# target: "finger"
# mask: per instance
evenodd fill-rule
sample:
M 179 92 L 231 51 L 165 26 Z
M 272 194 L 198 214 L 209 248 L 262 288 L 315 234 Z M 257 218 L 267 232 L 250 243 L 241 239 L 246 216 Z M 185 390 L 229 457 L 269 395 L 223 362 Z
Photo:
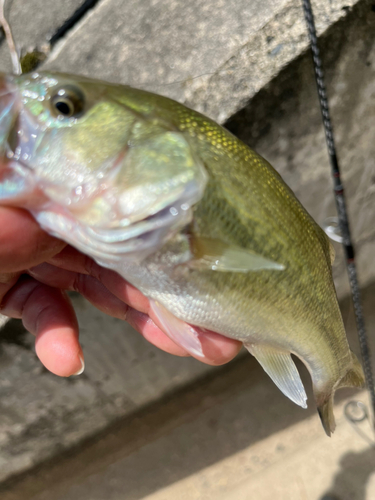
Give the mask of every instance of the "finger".
M 188 355 L 185 349 L 173 342 L 154 322 L 155 318 L 150 310 L 148 299 L 138 290 L 123 279 L 115 272 L 101 268 L 93 262 L 89 264 L 91 271 L 100 278 L 101 282 L 91 276 L 60 269 L 48 264 L 40 265 L 28 271 L 37 279 L 50 285 L 79 292 L 91 302 L 97 308 L 110 315 L 121 319 L 125 319 L 152 344 L 167 352 L 175 355 L 184 356 Z M 233 359 L 238 353 L 242 346 L 240 342 L 209 331 L 198 329 L 204 355 L 198 359 L 210 365 L 221 365 Z M 85 265 L 87 271 L 87 260 L 84 265 L 82 260 L 79 266 Z M 73 259 L 71 267 L 75 265 Z
M 15 284 L 18 280 L 19 276 L 19 273 L 0 273 L 0 309 L 3 298 L 8 292 Z
M 204 362 L 211 365 L 217 366 L 222 365 L 227 363 L 237 356 L 242 347 L 243 343 L 208 330 L 201 330 L 197 328 L 199 335 L 199 340 L 201 341 L 202 349 L 204 356 Z M 196 359 L 200 359 L 200 357 Z
M 171 354 L 182 357 L 189 357 L 190 355 L 187 351 L 174 342 L 159 328 L 155 324 L 148 315 L 129 307 L 126 320 L 131 326 L 143 336 L 146 340 L 160 349 Z
M 66 244 L 44 232 L 33 218 L 30 213 L 22 209 L 12 208 L 0 207 L 0 273 L 16 272 L 40 263 L 46 260 L 53 255 L 61 251 Z
M 27 330 L 36 336 L 36 353 L 43 365 L 54 374 L 65 377 L 78 373 L 83 370 L 83 355 L 78 339 L 78 325 L 73 308 L 64 292 L 55 288 L 44 285 L 29 277 L 22 277 L 5 296 L 0 307 L 0 313 L 13 318 L 20 318 Z
M 52 256 L 47 261 L 51 264 L 57 267 L 67 270 L 84 274 L 91 274 L 92 264 L 93 266 L 94 262 L 91 258 L 75 249 L 69 245 L 67 245 L 58 253 Z
M 211 331 L 205 330 L 198 327 L 194 327 L 197 333 L 202 348 L 203 356 L 196 357 L 198 360 L 207 364 L 216 366 L 224 364 L 233 359 L 238 353 L 242 347 L 242 343 L 233 339 L 228 338 Z M 173 341 L 162 331 L 162 326 L 158 327 L 156 323 L 158 323 L 157 318 L 153 316 L 152 310 L 150 315 L 143 313 L 129 307 L 126 319 L 130 324 L 146 338 L 149 342 L 163 350 L 172 354 L 182 356 L 191 356 L 184 348 Z
M 152 344 L 161 349 L 169 353 L 180 356 L 186 356 L 189 354 L 185 350 L 178 346 L 168 337 L 144 314 L 136 310 L 110 292 L 105 286 L 96 279 L 91 276 L 81 274 L 56 268 L 50 264 L 45 263 L 29 270 L 29 274 L 39 281 L 51 286 L 78 292 L 97 308 L 107 314 L 114 317 L 125 320 Z M 143 296 L 143 300 L 148 301 Z
M 117 272 L 101 267 L 89 257 L 81 253 L 67 245 L 60 253 L 53 256 L 48 262 L 53 265 L 59 268 L 76 273 L 90 275 L 99 281 L 114 295 L 122 301 L 129 305 L 133 308 L 141 312 L 147 313 L 149 308 L 148 299 L 136 288 L 120 276 Z
M 125 320 L 127 313 L 128 305 L 119 299 L 114 295 L 99 281 L 91 276 L 64 270 L 47 263 L 44 263 L 28 270 L 28 274 L 40 282 L 50 286 L 66 290 L 78 292 L 82 295 L 97 308 L 106 314 L 119 319 Z

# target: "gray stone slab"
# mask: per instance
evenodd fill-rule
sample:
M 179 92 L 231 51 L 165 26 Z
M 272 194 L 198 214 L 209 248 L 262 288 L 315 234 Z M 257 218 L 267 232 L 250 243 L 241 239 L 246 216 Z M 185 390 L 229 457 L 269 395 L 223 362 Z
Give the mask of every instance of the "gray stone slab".
M 252 0 L 203 2 L 199 0 L 180 2 L 173 0 L 153 1 L 149 0 L 139 1 L 104 0 L 52 53 L 46 67 L 127 84 L 160 93 L 176 99 L 222 122 L 244 106 L 282 67 L 300 54 L 307 46 L 307 34 L 300 0 Z M 319 34 L 348 12 L 343 7 L 350 8 L 357 0 L 315 0 L 314 4 Z
M 13 32 L 16 44 L 18 48 L 30 48 L 41 47 L 70 16 L 83 4 L 85 0 L 65 0 L 61 1 L 39 0 L 7 0 L 6 7 L 7 16 Z M 2 72 L 11 72 L 12 68 L 8 48 L 4 42 L 0 48 L 0 67 Z

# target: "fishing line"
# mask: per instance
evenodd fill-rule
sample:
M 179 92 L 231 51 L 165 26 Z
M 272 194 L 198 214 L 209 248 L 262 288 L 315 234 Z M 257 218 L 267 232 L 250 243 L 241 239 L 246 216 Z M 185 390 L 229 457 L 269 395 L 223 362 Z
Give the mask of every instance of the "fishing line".
M 69 31 L 87 14 L 89 10 L 93 9 L 100 0 L 85 0 L 83 4 L 79 7 L 77 9 L 72 15 L 72 16 L 65 21 L 62 26 L 58 28 L 56 32 L 50 37 L 49 42 L 51 46 L 52 46 L 58 41 L 66 35 L 68 31 Z
M 12 31 L 8 22 L 5 15 L 5 0 L 0 0 L 0 25 L 2 26 L 9 49 L 14 73 L 14 74 L 19 75 L 22 73 L 20 60 L 15 44 L 13 36 Z
M 371 402 L 373 418 L 372 426 L 374 427 L 375 403 L 375 390 L 369 345 L 366 331 L 361 301 L 360 291 L 357 276 L 354 249 L 351 238 L 347 211 L 344 193 L 344 187 L 341 180 L 340 169 L 337 155 L 324 80 L 324 75 L 318 46 L 317 37 L 313 13 L 310 0 L 302 0 L 303 9 L 308 31 L 312 53 L 315 76 L 326 139 L 332 172 L 334 187 L 334 193 L 338 215 L 339 223 L 345 255 L 356 321 L 358 335 L 367 388 L 369 392 Z

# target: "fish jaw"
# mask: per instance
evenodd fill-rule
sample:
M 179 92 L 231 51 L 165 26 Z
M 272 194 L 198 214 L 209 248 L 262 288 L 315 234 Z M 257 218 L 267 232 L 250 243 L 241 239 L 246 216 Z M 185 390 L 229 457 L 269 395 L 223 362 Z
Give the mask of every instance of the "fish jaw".
M 68 211 L 56 204 L 48 203 L 44 210 L 30 209 L 31 213 L 43 229 L 50 234 L 65 241 L 92 258 L 98 263 L 103 266 L 117 271 L 127 263 L 139 265 L 149 256 L 164 245 L 164 243 L 192 221 L 192 210 L 178 209 L 174 207 L 169 207 L 150 217 L 129 226 L 114 228 L 100 228 L 89 226 L 79 221 Z M 191 255 L 187 254 L 184 262 L 190 259 Z

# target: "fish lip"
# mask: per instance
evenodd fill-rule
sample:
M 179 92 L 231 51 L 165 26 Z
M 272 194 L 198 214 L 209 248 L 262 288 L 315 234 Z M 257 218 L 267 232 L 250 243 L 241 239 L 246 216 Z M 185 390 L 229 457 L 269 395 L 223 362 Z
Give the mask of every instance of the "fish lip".
M 180 213 L 178 217 L 166 214 L 163 218 L 158 213 L 153 217 L 152 223 L 145 221 L 123 228 L 114 229 L 114 228 L 99 229 L 85 224 L 76 219 L 72 213 L 58 205 L 54 208 L 50 206 L 45 210 L 32 210 L 32 213 L 43 229 L 70 244 L 82 252 L 108 267 L 116 267 L 119 262 L 138 264 L 144 260 L 153 253 L 161 248 L 165 242 L 191 222 L 193 216 L 191 209 Z
M 98 261 L 106 262 L 107 266 L 122 261 L 140 263 L 150 255 L 161 248 L 165 242 L 187 226 L 193 218 L 192 202 L 186 204 L 186 196 L 180 195 L 174 201 L 155 213 L 145 217 L 141 220 L 121 226 L 121 220 L 118 221 L 117 226 L 101 226 L 89 224 L 82 220 L 66 206 L 57 202 L 48 202 L 38 207 L 33 207 L 32 212 L 35 218 L 46 231 L 65 241 Z
M 105 243 L 110 243 L 129 240 L 157 229 L 168 227 L 181 227 L 180 221 L 184 221 L 185 223 L 188 213 L 189 219 L 192 218 L 190 205 L 187 209 L 176 210 L 175 201 L 157 212 L 146 217 L 129 225 L 105 228 L 86 225 L 87 232 L 95 236 L 98 241 Z
M 81 226 L 83 232 L 98 243 L 108 244 L 128 241 L 154 231 L 170 228 L 172 232 L 188 224 L 192 219 L 192 208 L 199 200 L 201 196 L 197 189 L 189 185 L 164 207 L 140 219 L 132 221 L 118 213 L 117 220 L 111 222 L 107 225 L 105 221 L 91 224 L 80 217 L 80 211 L 84 212 L 96 196 L 95 194 L 85 201 L 83 205 L 79 204 L 66 205 L 61 201 L 52 198 L 48 192 L 49 188 L 56 185 L 40 178 L 31 165 L 23 161 L 21 157 L 13 158 L 9 154 L 8 160 L 17 165 L 17 169 L 24 175 L 32 178 L 33 183 L 37 185 L 46 197 L 39 207 L 33 203 L 34 211 L 44 211 L 46 206 L 50 207 L 52 212 L 63 214 L 68 218 Z M 118 208 L 115 203 L 111 208 L 116 212 Z

